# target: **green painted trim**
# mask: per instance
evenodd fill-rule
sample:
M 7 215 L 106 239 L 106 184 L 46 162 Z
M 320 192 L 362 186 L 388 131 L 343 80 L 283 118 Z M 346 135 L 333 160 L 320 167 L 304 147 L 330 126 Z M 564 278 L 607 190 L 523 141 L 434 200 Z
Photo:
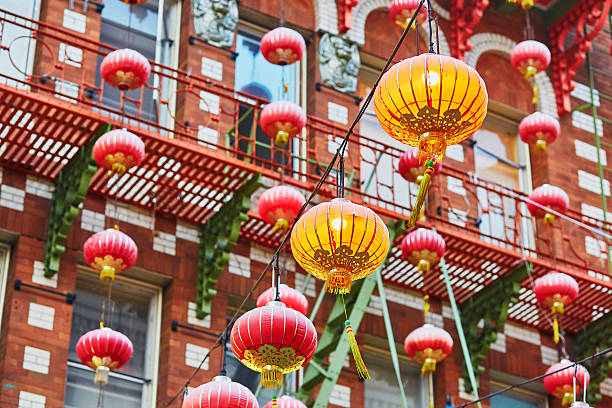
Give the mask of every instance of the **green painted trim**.
M 574 350 L 577 361 L 583 359 L 601 350 L 612 347 L 612 336 L 609 335 L 612 333 L 612 313 L 608 313 L 579 331 L 574 337 Z M 592 403 L 599 402 L 602 398 L 600 391 L 600 385 L 608 376 L 609 371 L 612 370 L 612 355 L 608 354 L 590 362 L 588 368 L 590 376 L 590 382 L 587 390 L 588 400 Z
M 79 206 L 84 200 L 88 190 L 91 178 L 99 168 L 92 155 L 93 147 L 98 138 L 111 129 L 111 124 L 104 124 L 97 133 L 80 148 L 79 152 L 67 166 L 63 168 L 55 182 L 55 189 L 52 195 L 44 262 L 44 276 L 49 278 L 55 275 L 60 270 L 60 260 L 65 250 L 65 241 L 74 221 L 80 212 Z
M 325 285 L 323 285 L 311 312 L 309 319 L 314 322 L 314 321 L 322 303 L 324 296 L 326 292 Z
M 242 224 L 248 219 L 247 213 L 251 207 L 251 196 L 261 185 L 260 180 L 261 174 L 254 175 L 239 188 L 227 202 L 202 225 L 200 233 L 200 241 L 198 259 L 198 270 L 196 294 L 196 315 L 200 320 L 211 314 L 211 303 L 217 293 L 215 286 L 224 268 L 228 264 L 230 253 L 237 243 Z
M 582 0 L 562 0 L 554 4 L 549 10 L 544 13 L 544 20 L 547 27 L 549 27 L 556 23 L 559 20 Z

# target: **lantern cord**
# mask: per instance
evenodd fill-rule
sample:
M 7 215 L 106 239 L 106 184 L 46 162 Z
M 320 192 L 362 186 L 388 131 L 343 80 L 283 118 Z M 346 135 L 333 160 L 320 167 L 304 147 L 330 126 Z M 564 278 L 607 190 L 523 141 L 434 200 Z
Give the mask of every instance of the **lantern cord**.
M 433 27 L 432 22 L 433 22 L 431 1 L 427 0 L 428 14 L 429 35 L 429 51 L 430 53 L 434 53 L 433 31 Z
M 280 275 L 279 258 L 277 253 L 274 258 L 275 264 L 275 270 L 274 268 L 275 274 L 275 301 L 279 302 L 281 301 L 280 294 Z
M 435 408 L 434 391 L 433 373 L 431 372 L 429 373 L 428 374 L 428 385 L 429 391 L 428 389 L 429 399 L 429 408 Z
M 394 59 L 410 30 L 409 29 L 415 21 L 426 0 L 420 0 L 419 4 L 412 17 L 403 32 L 366 98 L 365 98 L 361 107 L 343 139 L 317 183 L 293 221 L 290 227 L 283 237 L 276 250 L 274 255 L 277 257 L 286 244 L 290 236 L 296 221 L 300 218 L 321 188 L 325 183 L 329 175 L 334 167 L 339 156 L 344 154 L 350 138 L 355 128 L 365 113 L 384 74 L 392 64 Z M 252 297 L 256 289 L 261 283 L 273 265 L 273 258 L 259 276 L 250 290 L 236 310 L 226 327 L 231 328 L 238 317 L 242 312 L 246 304 Z M 187 387 L 195 376 L 199 373 L 202 366 L 209 357 L 212 351 L 220 346 L 221 337 L 220 335 L 209 350 L 203 357 L 198 367 L 195 367 L 192 373 L 185 383 Z M 170 407 L 175 400 L 184 392 L 182 387 L 169 401 L 166 407 Z
M 436 47 L 437 53 L 439 56 L 440 52 L 440 48 L 439 33 L 438 15 L 436 15 L 435 18 L 436 37 Z M 431 9 L 429 12 L 431 13 Z
M 420 55 L 420 51 L 419 36 L 419 26 L 417 21 L 415 21 L 415 31 L 416 49 L 416 54 L 419 55 Z
M 608 348 L 569 365 L 551 372 L 532 378 L 513 385 L 507 387 L 495 392 L 489 394 L 472 401 L 462 404 L 455 408 L 464 408 L 490 399 L 498 395 L 500 395 L 512 390 L 541 380 L 544 378 L 558 373 L 577 366 L 578 365 L 612 352 L 612 347 Z
M 104 389 L 102 384 L 100 384 L 99 387 L 99 395 L 97 404 L 97 408 L 103 408 L 104 402 Z
M 223 352 L 222 359 L 222 363 L 220 371 L 220 376 L 227 376 L 226 364 L 227 344 L 227 331 L 223 331 L 225 332 L 222 335 L 222 340 L 221 340 L 223 343 L 222 348 Z
M 340 155 L 339 160 L 339 167 L 337 173 L 337 197 L 339 198 L 343 198 L 344 196 L 344 178 L 345 174 L 344 169 L 344 159 L 343 155 Z

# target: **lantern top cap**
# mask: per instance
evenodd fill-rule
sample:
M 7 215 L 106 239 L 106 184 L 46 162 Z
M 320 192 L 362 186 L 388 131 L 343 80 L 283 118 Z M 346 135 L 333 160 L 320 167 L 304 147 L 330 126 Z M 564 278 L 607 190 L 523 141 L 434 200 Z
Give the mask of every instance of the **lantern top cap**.
M 285 308 L 286 306 L 283 302 L 272 300 L 266 304 L 266 306 L 279 307 Z
M 337 202 L 352 203 L 351 201 L 343 197 L 338 197 L 333 199 L 332 198 L 331 202 Z
M 215 376 L 213 379 L 214 382 L 220 382 L 227 383 L 232 382 L 231 378 L 230 378 L 226 376 L 218 375 L 220 376 Z

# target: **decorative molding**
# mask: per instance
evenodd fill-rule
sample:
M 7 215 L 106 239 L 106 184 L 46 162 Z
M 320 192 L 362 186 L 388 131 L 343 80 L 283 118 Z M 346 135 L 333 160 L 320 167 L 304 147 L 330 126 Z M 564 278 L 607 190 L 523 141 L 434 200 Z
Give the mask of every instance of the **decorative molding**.
M 465 53 L 464 60 L 470 66 L 475 67 L 482 54 L 492 51 L 497 51 L 509 56 L 516 44 L 516 42 L 502 35 L 493 33 L 479 33 L 468 38 L 471 45 L 471 50 Z M 556 106 L 555 92 L 551 81 L 546 72 L 541 72 L 535 76 L 534 80 L 539 90 L 539 97 L 536 107 L 538 111 L 548 114 L 554 117 L 558 117 Z
M 359 73 L 360 63 L 359 49 L 357 43 L 353 42 L 346 36 L 333 35 L 329 33 L 324 33 L 321 37 L 318 50 L 318 57 L 320 74 L 323 82 L 333 88 L 341 92 L 355 92 L 357 88 L 357 77 Z
M 450 43 L 451 47 L 451 55 L 456 58 L 463 60 L 465 53 L 472 49 L 472 45 L 469 40 L 472 35 L 473 30 L 480 21 L 484 13 L 489 4 L 489 0 L 476 0 L 472 2 L 452 1 L 450 13 L 451 29 Z
M 232 47 L 238 20 L 238 6 L 236 0 L 227 0 L 223 1 L 213 0 L 192 0 L 192 10 L 195 34 L 207 43 L 217 47 Z
M 338 28 L 338 13 L 335 0 L 314 0 L 316 27 L 317 31 L 322 31 L 337 35 L 339 33 Z

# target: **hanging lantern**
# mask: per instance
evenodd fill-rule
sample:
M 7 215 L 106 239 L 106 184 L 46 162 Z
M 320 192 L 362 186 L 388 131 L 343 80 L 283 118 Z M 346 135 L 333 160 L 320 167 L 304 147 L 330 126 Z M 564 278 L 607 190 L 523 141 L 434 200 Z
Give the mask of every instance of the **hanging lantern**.
M 570 404 L 574 401 L 574 374 L 583 387 L 588 387 L 590 379 L 589 373 L 582 365 L 572 366 L 572 362 L 564 359 L 559 363 L 553 365 L 545 372 L 548 374 L 567 367 L 568 368 L 551 375 L 544 377 L 543 380 L 546 390 L 555 397 L 562 399 L 562 405 L 566 406 Z M 578 392 L 578 384 L 576 384 L 577 390 Z
M 393 0 L 389 9 L 389 15 L 391 20 L 405 29 L 414 14 L 418 8 L 420 0 Z M 426 3 L 423 3 L 420 11 L 415 20 L 415 23 L 422 24 L 428 19 L 428 11 Z M 415 28 L 416 24 L 414 24 L 409 28 L 411 29 Z
M 291 246 L 293 255 L 298 263 L 310 274 L 326 282 L 327 292 L 344 294 L 349 292 L 352 281 L 366 277 L 380 266 L 386 257 L 390 245 L 388 229 L 381 218 L 367 207 L 355 204 L 344 198 L 337 198 L 329 202 L 321 203 L 307 211 L 297 222 L 291 234 Z
M 430 407 L 433 408 L 433 373 L 435 372 L 437 363 L 441 361 L 451 353 L 453 345 L 453 340 L 449 333 L 443 329 L 435 327 L 430 324 L 426 324 L 410 333 L 405 340 L 404 347 L 407 354 L 410 359 L 422 365 L 422 370 L 421 372 L 423 376 L 428 375 L 429 385 L 429 393 Z
M 547 207 L 559 213 L 565 213 L 569 207 L 569 198 L 565 191 L 558 187 L 547 184 L 544 184 L 533 190 L 528 197 L 527 207 L 531 215 L 538 219 L 543 219 L 545 224 L 554 224 L 555 220 L 555 216 L 552 214 L 532 203 L 533 202 L 545 207 Z
M 83 247 L 84 254 L 86 262 L 93 268 L 100 272 L 100 279 L 106 281 L 113 281 L 116 273 L 120 273 L 129 268 L 135 263 L 138 255 L 138 248 L 132 239 L 127 235 L 122 232 L 115 229 L 108 229 L 95 234 L 88 238 Z
M 417 267 L 419 271 L 426 273 L 429 272 L 432 265 L 437 265 L 444 254 L 446 248 L 444 239 L 436 232 L 430 229 L 420 228 L 405 236 L 401 244 L 402 255 L 404 259 Z
M 284 284 L 279 284 L 280 297 L 280 301 L 288 307 L 299 312 L 305 316 L 307 313 L 309 304 L 307 298 L 299 291 Z M 262 293 L 257 299 L 257 307 L 261 307 L 266 305 L 270 302 L 275 300 L 276 290 L 273 286 Z
M 401 61 L 389 69 L 383 76 L 375 92 L 374 104 L 378 120 L 382 128 L 392 137 L 403 143 L 419 148 L 419 162 L 427 167 L 424 173 L 417 198 L 408 225 L 414 226 L 423 205 L 431 176 L 436 163 L 440 162 L 448 145 L 456 144 L 467 138 L 480 127 L 486 115 L 488 99 L 485 83 L 475 69 L 461 61 L 451 57 L 427 53 Z
M 305 404 L 298 400 L 288 396 L 283 396 L 277 399 L 276 405 L 274 405 L 274 401 L 270 401 L 262 408 L 308 408 Z
M 533 94 L 532 102 L 536 104 L 538 96 L 538 89 L 533 80 L 536 74 L 547 69 L 551 60 L 551 54 L 549 49 L 543 43 L 532 40 L 528 40 L 519 43 L 514 47 L 510 55 L 511 65 L 524 76 L 526 80 L 532 82 Z
M 123 334 L 107 327 L 103 327 L 86 333 L 79 338 L 76 345 L 76 352 L 81 362 L 96 371 L 94 379 L 94 383 L 102 386 L 108 384 L 109 371 L 121 368 L 130 358 L 133 352 L 133 347 L 131 341 Z
M 534 5 L 535 0 L 507 0 L 508 3 L 519 4 L 520 4 L 523 10 L 527 10 L 531 9 Z
M 536 298 L 539 303 L 551 308 L 551 312 L 553 316 L 554 336 L 555 343 L 559 342 L 559 330 L 558 317 L 564 313 L 564 307 L 576 299 L 579 293 L 579 285 L 571 276 L 557 272 L 551 272 L 535 280 L 534 291 Z
M 268 104 L 262 109 L 259 122 L 261 127 L 267 135 L 274 139 L 274 143 L 279 146 L 285 146 L 291 138 L 298 137 L 303 128 L 306 124 L 306 116 L 301 108 L 297 104 L 287 101 L 276 101 Z
M 539 112 L 535 112 L 522 119 L 519 125 L 519 136 L 522 141 L 534 147 L 534 151 L 538 153 L 543 153 L 547 151 L 547 144 L 553 143 L 558 137 L 560 133 L 560 125 L 557 119 L 549 115 Z
M 403 178 L 408 181 L 419 184 L 422 180 L 426 169 L 426 167 L 419 162 L 418 155 L 418 149 L 414 148 L 411 148 L 403 153 L 399 160 L 398 167 L 398 171 Z M 441 166 L 441 162 L 435 163 L 433 172 L 434 174 L 438 172 Z
M 191 391 L 183 400 L 182 408 L 260 408 L 256 398 L 248 388 L 239 383 L 232 381 L 228 376 L 216 376 L 212 381 L 201 385 Z
M 143 142 L 139 137 L 125 129 L 117 129 L 106 133 L 99 138 L 95 143 L 93 149 L 93 157 L 100 167 L 107 169 L 112 174 L 122 175 L 132 167 L 140 165 L 144 158 L 145 150 L 145 146 Z
M 151 67 L 149 61 L 141 54 L 136 51 L 129 49 L 119 49 L 108 54 L 103 60 L 100 67 L 100 71 L 103 79 L 112 86 L 123 91 L 136 89 L 145 85 L 151 72 Z
M 120 0 L 120 1 L 129 5 L 138 5 L 143 4 L 147 2 L 147 0 Z
M 317 343 L 317 333 L 312 322 L 305 316 L 298 311 L 288 308 L 282 302 L 270 302 L 265 306 L 256 308 L 242 315 L 235 323 L 232 329 L 230 339 L 233 353 L 244 365 L 253 370 L 261 373 L 261 385 L 267 388 L 274 388 L 283 385 L 283 375 L 297 370 L 308 364 L 316 349 Z
M 260 51 L 266 60 L 274 64 L 281 65 L 290 65 L 300 60 L 304 54 L 306 49 L 306 45 L 304 39 L 297 31 L 284 27 L 279 27 L 263 35 L 260 44 Z
M 288 186 L 283 185 L 273 187 L 265 191 L 258 200 L 258 213 L 265 222 L 273 226 L 273 230 L 284 235 L 306 201 L 304 195 L 298 190 Z

